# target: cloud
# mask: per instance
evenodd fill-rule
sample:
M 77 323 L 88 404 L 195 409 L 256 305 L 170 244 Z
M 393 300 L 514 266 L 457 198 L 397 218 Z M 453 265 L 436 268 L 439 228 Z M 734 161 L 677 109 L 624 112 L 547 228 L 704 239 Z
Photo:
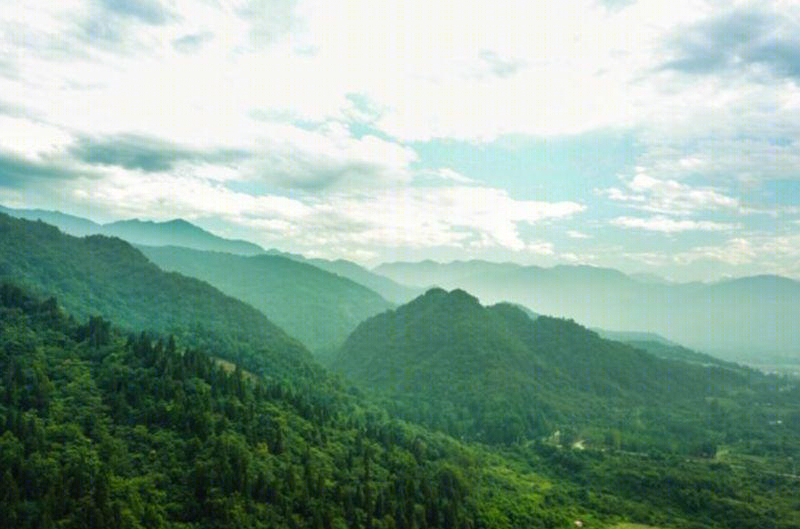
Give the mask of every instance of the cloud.
M 417 160 L 417 153 L 409 147 L 371 135 L 355 138 L 347 127 L 337 122 L 329 122 L 310 130 L 298 126 L 266 125 L 261 132 L 263 136 L 253 138 L 249 145 L 253 159 L 239 167 L 245 179 L 262 181 L 283 187 L 315 192 L 379 187 L 406 184 L 413 178 L 410 165 Z
M 724 194 L 713 188 L 702 186 L 691 186 L 675 180 L 665 180 L 654 178 L 640 171 L 631 179 L 625 182 L 625 189 L 611 188 L 600 192 L 614 201 L 623 203 L 635 209 L 657 213 L 673 215 L 684 215 L 702 212 L 721 210 L 733 211 L 737 210 L 740 204 L 738 199 Z
M 331 255 L 358 252 L 381 252 L 386 248 L 420 249 L 434 246 L 466 250 L 495 249 L 550 255 L 555 251 L 549 242 L 523 236 L 520 231 L 521 224 L 534 225 L 568 219 L 585 210 L 585 206 L 572 202 L 546 202 L 514 199 L 502 189 L 460 185 L 417 188 L 405 186 L 354 192 L 332 192 L 324 194 L 303 194 L 293 197 L 274 194 L 255 194 L 239 191 L 223 182 L 199 177 L 190 172 L 178 175 L 116 168 L 90 187 L 78 184 L 65 186 L 65 194 L 77 203 L 99 207 L 115 217 L 150 217 L 161 214 L 166 218 L 182 217 L 215 217 L 252 230 L 252 234 L 263 244 L 290 247 L 300 251 L 325 249 Z
M 157 0 L 101 0 L 101 3 L 108 12 L 125 17 L 134 18 L 143 23 L 154 25 L 160 25 L 172 20 L 176 17 L 173 13 Z
M 76 179 L 82 177 L 89 176 L 89 173 L 72 168 L 54 161 L 34 161 L 9 153 L 0 151 L 0 188 L 23 188 L 35 182 L 44 180 L 51 183 L 59 181 Z
M 127 134 L 107 138 L 100 140 L 85 138 L 80 139 L 75 146 L 70 149 L 71 154 L 81 161 L 91 165 L 113 165 L 129 169 L 136 169 L 148 172 L 161 172 L 173 169 L 178 162 L 188 160 L 194 160 L 198 158 L 198 154 L 178 147 L 173 144 L 142 136 Z
M 431 188 L 387 190 L 367 196 L 337 196 L 331 201 L 335 212 L 345 212 L 348 219 L 368 227 L 364 231 L 348 234 L 348 243 L 357 243 L 362 240 L 381 245 L 419 248 L 441 246 L 481 248 L 502 248 L 518 251 L 532 250 L 539 254 L 546 248 L 537 241 L 523 241 L 518 228 L 521 223 L 538 224 L 545 221 L 568 218 L 585 210 L 585 206 L 572 202 L 547 202 L 515 200 L 504 190 L 482 187 L 448 186 Z
M 214 38 L 214 34 L 210 31 L 202 31 L 197 33 L 185 35 L 172 41 L 172 47 L 183 53 L 190 53 L 198 51 L 204 44 Z
M 235 9 L 237 14 L 250 25 L 249 33 L 252 44 L 257 47 L 273 43 L 277 38 L 290 30 L 298 21 L 295 12 L 298 2 L 294 0 L 249 0 Z
M 496 52 L 489 50 L 482 50 L 479 54 L 480 57 L 489 67 L 490 72 L 495 76 L 502 78 L 511 76 L 520 71 L 525 65 L 525 61 L 507 59 L 499 56 Z
M 116 166 L 131 170 L 135 169 L 146 172 L 158 172 L 171 171 L 182 162 L 197 163 L 230 163 L 249 157 L 247 152 L 230 149 L 223 149 L 210 152 L 204 152 L 188 149 L 169 142 L 152 137 L 133 134 L 122 134 L 100 139 L 82 137 L 69 150 L 70 154 L 81 162 L 91 165 Z
M 688 251 L 677 253 L 673 258 L 674 262 L 682 264 L 688 264 L 704 260 L 716 261 L 735 266 L 745 265 L 750 264 L 766 256 L 762 249 L 758 248 L 758 245 L 745 238 L 731 238 L 722 245 L 706 246 L 702 246 L 696 247 Z
M 615 226 L 632 229 L 638 229 L 671 234 L 690 231 L 703 231 L 707 232 L 722 231 L 734 230 L 737 226 L 733 224 L 708 221 L 687 220 L 689 219 L 677 220 L 664 216 L 656 216 L 648 218 L 644 218 L 621 216 L 611 220 L 610 224 Z
M 575 230 L 568 230 L 567 233 L 568 237 L 575 239 L 589 239 L 592 237 L 582 232 Z
M 663 64 L 662 68 L 690 74 L 708 75 L 715 73 L 750 73 L 758 75 L 763 68 L 775 76 L 800 77 L 800 38 L 797 37 L 800 25 L 785 13 L 778 13 L 762 6 L 749 5 L 745 7 L 738 7 L 721 14 L 716 13 L 709 18 L 679 31 L 669 40 L 674 58 Z
M 203 138 L 187 138 L 187 142 L 179 143 L 143 134 L 125 133 L 107 135 L 81 136 L 65 149 L 77 162 L 98 167 L 115 167 L 146 172 L 168 172 L 191 171 L 201 176 L 219 180 L 238 180 L 258 189 L 268 186 L 314 192 L 377 187 L 409 183 L 414 177 L 409 165 L 418 159 L 413 149 L 369 135 L 357 139 L 341 123 L 328 123 L 311 130 L 289 125 L 264 124 L 253 137 L 246 134 L 238 138 L 227 138 L 225 146 L 212 141 L 206 145 L 195 143 Z M 441 180 L 454 180 L 459 174 L 443 170 Z
M 673 135 L 669 137 L 654 135 L 644 138 L 645 151 L 638 161 L 643 172 L 664 179 L 680 179 L 688 176 L 721 183 L 730 186 L 750 183 L 754 184 L 764 180 L 796 179 L 796 169 L 800 163 L 800 142 L 795 138 L 794 125 L 787 127 L 771 122 L 773 130 L 761 132 L 757 129 L 770 121 L 770 117 L 762 116 L 762 124 L 753 124 L 750 131 L 739 131 L 740 123 L 712 135 L 700 130 L 698 136 Z M 743 115 L 742 123 L 756 122 L 756 116 L 749 118 Z M 792 117 L 791 111 L 787 111 L 787 119 Z
M 616 12 L 636 3 L 636 0 L 598 0 L 598 3 L 611 11 Z

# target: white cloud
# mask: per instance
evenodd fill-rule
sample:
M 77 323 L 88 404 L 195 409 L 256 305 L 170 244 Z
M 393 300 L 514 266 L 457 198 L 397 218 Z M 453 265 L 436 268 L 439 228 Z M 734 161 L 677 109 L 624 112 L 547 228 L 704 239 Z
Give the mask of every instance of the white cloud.
M 582 232 L 575 230 L 569 230 L 568 229 L 567 234 L 570 238 L 577 239 L 588 239 L 592 237 Z
M 623 11 L 609 12 L 592 0 L 573 2 L 507 2 L 501 7 L 487 0 L 472 1 L 468 7 L 440 1 L 394 0 L 369 4 L 352 0 L 252 2 L 232 6 L 185 0 L 171 4 L 156 24 L 146 24 L 156 9 L 139 10 L 139 18 L 112 13 L 118 37 L 136 40 L 125 44 L 126 54 L 74 34 L 86 29 L 87 19 L 69 13 L 93 13 L 79 2 L 67 8 L 37 5 L 15 10 L 29 36 L 23 41 L 8 38 L 24 79 L 32 82 L 30 97 L 19 96 L 47 111 L 54 121 L 87 131 L 126 132 L 170 131 L 191 134 L 199 126 L 208 135 L 234 134 L 251 110 L 320 122 L 347 118 L 352 108 L 348 94 L 360 94 L 374 105 L 376 126 L 401 139 L 456 138 L 492 138 L 505 133 L 559 134 L 637 123 L 643 106 L 653 104 L 653 86 L 634 81 L 652 64 L 655 46 L 668 27 L 698 18 L 697 2 L 686 0 L 633 6 Z M 202 45 L 176 50 L 175 41 L 202 35 Z M 51 55 L 54 48 L 64 49 L 62 60 L 54 63 Z M 88 15 L 98 20 L 100 12 Z
M 571 202 L 553 203 L 515 200 L 502 190 L 493 188 L 456 186 L 418 189 L 406 188 L 387 190 L 368 195 L 337 195 L 332 197 L 329 204 L 331 213 L 341 217 L 334 224 L 358 226 L 356 230 L 326 235 L 326 240 L 310 242 L 346 244 L 369 244 L 392 247 L 397 246 L 420 248 L 441 246 L 483 248 L 499 248 L 536 253 L 549 253 L 549 248 L 537 241 L 527 242 L 521 238 L 518 229 L 519 223 L 536 224 L 546 220 L 568 218 L 584 210 L 584 206 Z
M 772 273 L 796 278 L 800 276 L 800 235 L 795 234 L 777 236 L 771 235 L 760 235 L 745 237 L 734 237 L 721 244 L 700 246 L 672 255 L 671 260 L 673 264 L 688 265 L 701 262 L 715 262 L 734 267 L 742 268 L 752 273 Z
M 693 186 L 673 180 L 658 179 L 650 176 L 644 172 L 642 168 L 637 168 L 637 173 L 632 179 L 624 181 L 625 189 L 613 188 L 600 191 L 612 200 L 623 203 L 633 208 L 661 214 L 684 215 L 698 212 L 719 210 L 736 211 L 739 206 L 739 199 L 728 196 L 711 187 L 706 187 Z
M 325 251 L 331 255 L 372 255 L 385 248 L 422 249 L 432 247 L 479 250 L 503 250 L 543 255 L 554 254 L 553 244 L 538 239 L 528 240 L 520 234 L 520 224 L 534 225 L 569 218 L 585 210 L 585 206 L 572 202 L 544 202 L 515 199 L 502 189 L 461 185 L 420 188 L 401 186 L 354 192 L 331 192 L 323 194 L 304 194 L 292 197 L 271 194 L 255 195 L 234 191 L 223 182 L 188 173 L 178 176 L 161 172 L 152 173 L 114 168 L 111 175 L 88 186 L 81 180 L 66 184 L 71 201 L 88 206 L 99 207 L 120 217 L 192 218 L 215 217 L 248 229 L 259 242 L 271 246 L 293 247 L 297 251 Z
M 709 221 L 701 221 L 684 219 L 680 220 L 664 216 L 656 216 L 648 218 L 644 218 L 621 216 L 611 220 L 610 223 L 615 226 L 626 228 L 654 231 L 671 234 L 689 231 L 705 231 L 709 232 L 718 231 L 728 231 L 736 228 L 736 225 Z

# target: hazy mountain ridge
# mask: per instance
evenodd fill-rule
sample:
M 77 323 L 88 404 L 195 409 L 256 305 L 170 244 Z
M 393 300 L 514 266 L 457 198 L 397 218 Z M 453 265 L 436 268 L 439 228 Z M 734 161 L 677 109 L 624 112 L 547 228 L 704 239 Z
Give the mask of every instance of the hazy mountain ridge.
M 361 321 L 390 308 L 391 304 L 366 287 L 340 276 L 299 261 L 276 255 L 241 256 L 225 253 L 194 250 L 172 246 L 154 247 L 141 246 L 140 250 L 152 261 L 165 270 L 174 271 L 206 281 L 227 294 L 242 300 L 260 310 L 283 329 L 313 350 L 336 348 Z
M 102 234 L 116 236 L 135 244 L 154 246 L 163 246 L 172 245 L 201 250 L 224 252 L 245 255 L 256 255 L 264 253 L 264 249 L 257 245 L 248 241 L 228 239 L 217 236 L 182 219 L 177 219 L 165 222 L 142 221 L 137 219 L 114 222 L 102 226 Z
M 725 280 L 710 284 L 641 282 L 616 270 L 590 267 L 561 265 L 551 268 L 473 261 L 444 264 L 427 261 L 419 263 L 388 263 L 375 268 L 376 272 L 410 284 L 437 284 L 445 288 L 465 288 L 486 303 L 509 301 L 521 304 L 538 313 L 573 318 L 589 326 L 618 331 L 651 332 L 698 350 L 731 357 L 767 353 L 800 356 L 800 335 L 784 331 L 800 326 L 800 283 L 788 278 L 776 276 L 758 276 Z
M 366 287 L 376 292 L 389 301 L 395 303 L 405 303 L 422 293 L 420 289 L 402 285 L 386 277 L 375 273 L 353 262 L 341 259 L 337 260 L 328 260 L 316 258 L 312 258 L 305 261 L 322 269 L 349 279 Z
M 41 220 L 57 227 L 67 234 L 80 237 L 92 234 L 102 234 L 118 237 L 136 245 L 161 247 L 162 246 L 174 246 L 203 251 L 221 252 L 249 256 L 265 254 L 284 257 L 315 266 L 320 269 L 343 277 L 368 288 L 392 303 L 404 303 L 419 295 L 423 289 L 407 287 L 352 262 L 341 259 L 331 260 L 311 258 L 274 249 L 268 250 L 248 241 L 226 239 L 208 232 L 187 221 L 180 219 L 164 222 L 143 221 L 135 219 L 103 224 L 96 223 L 91 220 L 54 211 L 13 209 L 0 206 L 0 211 L 14 217 L 30 220 Z
M 65 233 L 79 237 L 96 234 L 118 237 L 134 244 L 157 246 L 173 245 L 202 250 L 225 252 L 244 255 L 255 255 L 265 253 L 264 249 L 253 243 L 242 240 L 227 239 L 213 234 L 183 219 L 176 219 L 164 222 L 144 221 L 137 219 L 118 221 L 105 224 L 96 223 L 91 220 L 54 211 L 36 210 L 24 210 L 0 207 L 0 211 L 14 217 L 30 220 L 40 220 L 57 227 Z

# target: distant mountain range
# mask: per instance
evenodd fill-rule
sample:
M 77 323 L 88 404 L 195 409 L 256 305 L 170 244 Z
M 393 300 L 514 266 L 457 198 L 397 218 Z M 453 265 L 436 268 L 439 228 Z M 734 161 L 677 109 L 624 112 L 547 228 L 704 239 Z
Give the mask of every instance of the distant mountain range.
M 479 261 L 457 262 L 444 264 L 425 261 L 418 263 L 392 263 L 379 266 L 373 271 L 405 284 L 415 286 L 437 285 L 444 288 L 463 288 L 487 303 L 510 301 L 526 306 L 538 313 L 570 318 L 592 327 L 621 331 L 651 332 L 701 351 L 731 358 L 754 357 L 765 354 L 800 357 L 800 334 L 788 330 L 800 327 L 800 282 L 777 276 L 758 276 L 727 280 L 711 284 L 697 283 L 682 284 L 635 279 L 616 270 L 586 266 L 556 266 L 551 268 Z
M 319 268 L 349 279 L 366 287 L 381 295 L 385 299 L 394 303 L 406 303 L 423 293 L 424 289 L 404 286 L 384 276 L 372 272 L 361 266 L 346 260 L 327 260 L 315 258 L 305 261 Z
M 139 246 L 145 256 L 164 270 L 174 271 L 206 281 L 223 292 L 246 302 L 260 310 L 291 335 L 296 337 L 314 351 L 336 348 L 361 321 L 390 308 L 391 304 L 369 289 L 350 280 L 312 265 L 276 255 L 239 256 L 225 253 L 194 250 L 172 246 L 155 247 Z
M 300 262 L 310 264 L 322 270 L 341 276 L 366 287 L 375 292 L 388 301 L 398 304 L 407 302 L 423 293 L 425 289 L 421 288 L 402 285 L 384 276 L 375 273 L 353 262 L 341 259 L 335 260 L 329 260 L 318 258 L 308 258 L 299 254 L 284 252 L 271 248 L 266 254 L 284 257 Z
M 52 211 L 13 209 L 0 206 L 0 212 L 14 217 L 42 221 L 57 227 L 67 234 L 79 237 L 96 234 L 118 237 L 133 244 L 156 246 L 172 245 L 201 250 L 224 252 L 243 255 L 254 255 L 266 253 L 264 249 L 253 243 L 241 240 L 226 239 L 215 235 L 182 219 L 178 219 L 162 222 L 144 221 L 136 219 L 120 221 L 107 224 L 99 224 L 87 219 Z

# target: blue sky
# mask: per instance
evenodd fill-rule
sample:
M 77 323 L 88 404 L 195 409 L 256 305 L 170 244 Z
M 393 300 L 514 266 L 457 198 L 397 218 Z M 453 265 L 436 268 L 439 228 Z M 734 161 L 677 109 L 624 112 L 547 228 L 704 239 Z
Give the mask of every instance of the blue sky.
M 367 265 L 401 259 L 484 259 L 544 265 L 563 263 L 616 267 L 626 272 L 647 271 L 680 281 L 769 273 L 800 278 L 800 8 L 794 1 L 745 2 L 706 0 L 578 0 L 573 2 L 390 0 L 368 3 L 352 0 L 73 0 L 49 3 L 22 0 L 2 8 L 0 27 L 0 203 L 12 207 L 55 209 L 101 221 L 136 217 L 159 220 L 183 217 L 225 236 L 245 237 L 262 245 L 318 257 L 351 259 Z

